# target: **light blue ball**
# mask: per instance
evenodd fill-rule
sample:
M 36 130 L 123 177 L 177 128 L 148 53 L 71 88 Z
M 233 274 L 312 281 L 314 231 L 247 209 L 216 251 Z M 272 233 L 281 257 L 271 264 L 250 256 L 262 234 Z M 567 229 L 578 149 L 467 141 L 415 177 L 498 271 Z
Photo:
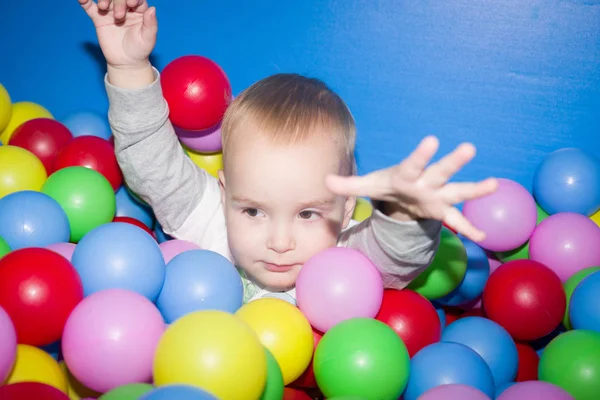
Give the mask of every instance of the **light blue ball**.
M 69 241 L 70 235 L 69 221 L 65 212 L 58 202 L 51 197 L 43 193 L 35 191 L 20 191 L 9 194 L 0 199 L 0 237 L 4 238 L 9 246 L 13 250 L 29 247 L 44 247 L 50 244 Z
M 473 387 L 480 390 L 490 398 L 494 398 L 495 388 L 493 376 L 486 362 L 472 349 L 462 344 L 450 342 L 438 342 L 425 347 L 415 354 L 411 360 L 409 380 L 404 395 L 404 400 L 415 400 L 428 390 L 443 384 L 461 384 Z
M 216 397 L 200 388 L 179 384 L 174 384 L 172 385 L 167 385 L 159 387 L 151 391 L 146 393 L 140 397 L 140 400 L 218 400 Z
M 572 212 L 590 216 L 600 208 L 600 161 L 589 153 L 577 148 L 563 148 L 549 154 L 540 164 L 535 173 L 533 181 L 533 195 L 539 206 L 549 214 L 555 214 L 561 212 Z
M 573 329 L 590 330 L 600 332 L 600 271 L 591 274 L 584 278 L 576 287 L 571 296 L 569 307 L 569 316 Z
M 94 112 L 84 111 L 75 113 L 68 116 L 61 122 L 67 127 L 74 137 L 85 136 L 96 136 L 104 139 L 109 140 L 112 135 L 107 116 L 102 116 Z
M 85 296 L 107 289 L 117 288 L 130 290 L 139 293 L 154 302 L 158 296 L 165 278 L 165 262 L 158 243 L 144 230 L 134 225 L 127 223 L 114 222 L 102 225 L 87 233 L 79 242 L 72 256 L 72 262 L 82 280 Z
M 474 316 L 459 319 L 450 324 L 442 333 L 441 341 L 459 343 L 464 345 L 472 349 L 482 357 L 487 364 L 491 372 L 494 379 L 495 386 L 514 380 L 516 376 L 518 368 L 518 353 L 516 345 L 509 333 L 501 326 L 495 322 L 485 318 Z
M 157 221 L 155 224 L 153 232 L 155 233 L 156 237 L 158 243 L 162 243 L 166 241 L 174 239 L 173 237 L 165 233 L 161 225 Z
M 115 195 L 116 201 L 116 209 L 115 216 L 129 217 L 133 218 L 141 222 L 149 228 L 152 229 L 154 225 L 155 219 L 153 212 L 151 208 L 140 203 L 132 196 L 124 185 L 117 190 Z
M 215 252 L 207 250 L 190 250 L 177 255 L 167 264 L 165 281 L 156 303 L 166 322 L 170 323 L 191 312 L 203 310 L 219 310 L 232 313 L 236 312 L 243 304 L 243 286 L 241 278 L 237 270 L 231 262 L 221 255 Z

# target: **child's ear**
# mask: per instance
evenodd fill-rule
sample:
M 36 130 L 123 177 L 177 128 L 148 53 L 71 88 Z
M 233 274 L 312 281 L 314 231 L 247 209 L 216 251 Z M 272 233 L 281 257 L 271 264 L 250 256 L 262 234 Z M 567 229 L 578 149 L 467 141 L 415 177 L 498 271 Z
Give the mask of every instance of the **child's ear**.
M 353 215 L 356 204 L 356 198 L 355 196 L 351 196 L 346 199 L 345 206 L 343 224 L 342 228 L 346 228 L 348 225 Z
M 218 170 L 218 177 L 220 190 L 221 196 L 221 200 L 224 205 L 225 201 L 225 178 L 223 170 L 221 169 L 222 170 Z

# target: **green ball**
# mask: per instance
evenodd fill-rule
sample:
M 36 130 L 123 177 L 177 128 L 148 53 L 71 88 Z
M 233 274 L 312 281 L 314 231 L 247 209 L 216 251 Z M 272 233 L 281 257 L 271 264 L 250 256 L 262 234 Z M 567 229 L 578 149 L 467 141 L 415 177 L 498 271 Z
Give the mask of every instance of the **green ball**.
M 445 227 L 442 228 L 439 247 L 430 266 L 408 285 L 408 289 L 415 291 L 430 300 L 434 300 L 445 296 L 454 290 L 461 282 L 465 276 L 467 265 L 467 255 L 464 245 L 458 236 L 450 230 Z
M 326 398 L 345 396 L 360 397 L 367 399 L 392 400 L 398 399 L 404 390 L 408 381 L 410 366 L 409 354 L 404 343 L 393 329 L 381 321 L 369 318 L 352 318 L 339 323 L 327 331 L 318 344 L 314 357 L 314 369 L 315 377 L 319 387 Z
M 42 187 L 42 192 L 55 199 L 62 207 L 68 218 L 71 232 L 70 241 L 76 243 L 86 234 L 93 229 L 101 225 L 113 221 L 116 209 L 116 200 L 114 191 L 108 180 L 100 173 L 89 168 L 77 166 L 73 166 L 58 170 L 49 177 Z
M 152 385 L 143 383 L 135 383 L 121 386 L 111 390 L 100 396 L 98 400 L 137 400 L 143 395 L 153 390 L 154 388 Z
M 267 376 L 266 385 L 260 400 L 280 400 L 283 398 L 284 390 L 284 382 L 282 373 L 279 365 L 275 358 L 269 350 L 265 346 L 265 350 L 267 357 Z
M 1 237 L 0 238 L 0 258 L 9 253 L 11 250 L 7 242 Z
M 572 329 L 569 316 L 569 309 L 570 299 L 574 290 L 581 281 L 588 276 L 594 272 L 600 271 L 600 267 L 589 267 L 581 270 L 576 273 L 569 278 L 563 285 L 565 292 L 567 301 L 566 306 L 565 314 L 563 318 L 563 323 L 564 327 L 568 330 Z
M 539 375 L 539 380 L 548 382 L 559 386 L 568 392 L 577 400 L 595 400 L 599 398 L 600 392 L 600 333 L 587 330 L 574 330 L 561 334 L 553 339 L 545 348 L 540 358 L 538 371 Z

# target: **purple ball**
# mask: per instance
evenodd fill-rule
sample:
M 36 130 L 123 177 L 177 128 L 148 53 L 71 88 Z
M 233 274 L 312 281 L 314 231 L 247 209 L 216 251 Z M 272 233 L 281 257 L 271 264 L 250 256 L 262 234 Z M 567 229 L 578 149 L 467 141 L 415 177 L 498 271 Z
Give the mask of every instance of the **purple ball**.
M 16 330 L 10 317 L 2 307 L 0 307 L 0 383 L 0 387 L 12 370 L 16 358 L 17 344 Z
M 461 384 L 447 384 L 432 388 L 424 393 L 419 398 L 419 400 L 492 400 L 488 396 L 479 390 L 473 387 Z
M 215 153 L 222 150 L 222 142 L 220 124 L 216 126 L 208 129 L 197 131 L 189 131 L 175 126 L 175 130 L 180 142 L 190 149 L 200 153 Z
M 465 202 L 463 208 L 463 214 L 472 224 L 486 233 L 486 238 L 477 244 L 485 249 L 496 252 L 502 252 L 515 249 L 527 242 L 536 226 L 537 220 L 537 208 L 533 196 L 521 185 L 514 181 L 501 178 L 498 182 L 498 189 L 493 193 L 483 197 Z
M 526 381 L 524 382 L 520 382 L 506 389 L 498 398 L 498 400 L 530 400 L 534 399 L 555 400 L 574 400 L 576 399 L 563 389 L 553 384 L 542 381 Z
M 590 218 L 578 213 L 565 213 L 553 214 L 542 221 L 534 231 L 530 240 L 529 247 L 530 259 L 542 263 L 557 273 L 563 282 L 579 271 L 587 267 L 600 266 L 600 228 Z
M 176 239 L 165 241 L 159 244 L 166 265 L 170 261 L 176 256 L 186 251 L 194 250 L 198 250 L 201 248 L 199 246 L 189 241 Z
M 48 245 L 44 248 L 46 248 L 55 252 L 61 255 L 70 261 L 72 260 L 72 256 L 74 251 L 76 247 L 76 244 L 68 242 L 59 242 L 61 243 L 56 243 Z

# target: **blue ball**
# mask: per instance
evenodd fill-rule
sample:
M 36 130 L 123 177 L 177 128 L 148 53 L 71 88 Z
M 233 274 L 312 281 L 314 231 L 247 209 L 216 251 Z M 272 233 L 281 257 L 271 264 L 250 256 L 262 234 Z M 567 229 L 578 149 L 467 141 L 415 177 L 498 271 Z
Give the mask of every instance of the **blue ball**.
M 172 385 L 167 385 L 159 387 L 151 391 L 146 393 L 140 397 L 140 400 L 218 400 L 216 397 L 200 388 L 179 384 L 174 384 Z
M 43 193 L 35 191 L 20 191 L 9 194 L 0 199 L 0 237 L 4 238 L 11 249 L 15 250 L 27 247 L 44 247 L 50 244 L 62 242 L 69 242 L 70 236 L 70 228 L 68 219 L 65 212 L 58 202 L 51 197 Z
M 474 300 L 481 295 L 489 277 L 490 271 L 489 259 L 485 251 L 478 245 L 474 242 L 464 237 L 459 235 L 459 237 L 465 248 L 467 256 L 467 269 L 462 281 L 451 293 L 437 300 L 440 304 L 451 306 L 462 305 Z
M 441 341 L 459 343 L 469 347 L 481 356 L 487 364 L 492 374 L 496 386 L 512 381 L 516 376 L 518 368 L 518 353 L 516 345 L 509 333 L 501 326 L 495 322 L 485 318 L 474 316 L 459 319 L 450 324 L 442 333 Z
M 60 340 L 49 344 L 45 346 L 40 346 L 39 348 L 47 353 L 55 359 L 55 360 L 60 361 L 61 355 L 61 344 Z
M 62 122 L 67 127 L 74 137 L 85 136 L 96 136 L 104 139 L 109 140 L 112 135 L 111 129 L 107 117 L 104 117 L 94 112 L 77 112 L 66 117 Z
M 165 277 L 165 262 L 158 243 L 144 230 L 134 225 L 128 223 L 112 222 L 100 226 L 87 233 L 81 240 L 76 247 L 72 257 L 72 263 L 81 277 L 85 296 L 107 289 L 117 288 L 130 290 L 139 293 L 154 302 L 162 287 Z
M 174 239 L 173 237 L 165 233 L 161 225 L 157 221 L 155 224 L 153 232 L 155 233 L 157 242 L 162 243 L 166 241 Z
M 551 153 L 541 162 L 535 173 L 533 181 L 533 195 L 540 207 L 548 213 L 553 214 L 561 212 L 572 212 L 590 216 L 600 208 L 600 161 L 590 154 L 580 149 L 574 148 L 564 148 Z
M 436 302 L 432 302 L 440 319 L 441 326 L 442 330 L 445 328 L 446 324 L 446 313 L 441 304 L 440 304 Z
M 409 380 L 404 395 L 404 400 L 415 400 L 429 389 L 445 384 L 463 384 L 478 389 L 491 398 L 494 398 L 495 388 L 493 376 L 486 362 L 472 349 L 462 344 L 449 342 L 438 342 L 425 347 L 415 354 L 411 360 Z
M 140 221 L 149 228 L 152 229 L 154 225 L 155 217 L 150 207 L 141 204 L 132 196 L 124 185 L 117 190 L 115 195 L 116 199 L 116 209 L 115 216 L 130 217 Z
M 571 296 L 569 307 L 569 316 L 573 329 L 577 329 L 590 330 L 600 332 L 600 271 L 591 274 L 584 278 L 576 287 Z
M 243 301 L 243 286 L 241 278 L 237 270 L 231 262 L 221 255 L 215 252 L 207 250 L 190 250 L 176 256 L 167 264 L 165 281 L 156 303 L 166 322 L 171 323 L 183 316 L 194 311 L 205 310 L 219 310 L 232 313 L 236 312 L 241 306 Z

